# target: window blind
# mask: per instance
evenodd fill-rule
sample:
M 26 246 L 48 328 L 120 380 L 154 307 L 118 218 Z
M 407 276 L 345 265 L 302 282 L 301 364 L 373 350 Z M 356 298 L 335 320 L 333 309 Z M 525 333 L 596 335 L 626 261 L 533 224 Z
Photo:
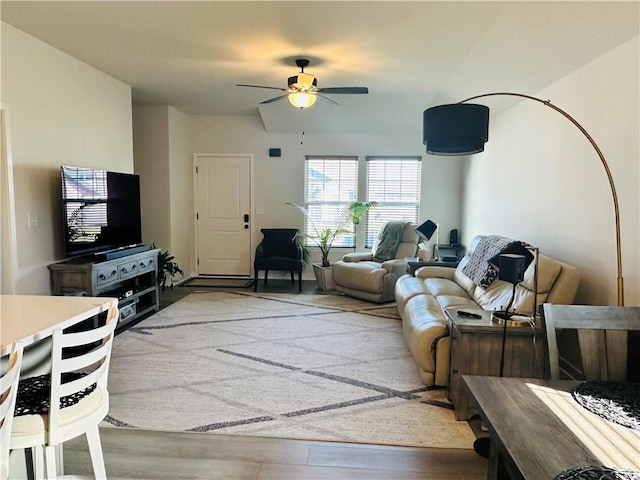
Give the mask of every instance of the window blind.
M 365 246 L 371 249 L 380 230 L 385 223 L 391 220 L 403 220 L 417 222 L 419 213 L 421 178 L 421 157 L 367 157 L 367 181 L 366 200 L 378 202 L 378 206 L 370 211 L 367 216 L 367 224 Z
M 357 193 L 358 161 L 357 157 L 313 156 L 307 156 L 305 166 L 305 192 L 304 203 L 309 215 L 306 220 L 305 233 L 313 235 L 312 221 L 319 230 L 325 227 L 333 227 L 339 211 L 353 201 L 357 200 Z M 336 238 L 333 244 L 334 247 L 353 247 L 355 243 L 354 235 L 343 235 Z

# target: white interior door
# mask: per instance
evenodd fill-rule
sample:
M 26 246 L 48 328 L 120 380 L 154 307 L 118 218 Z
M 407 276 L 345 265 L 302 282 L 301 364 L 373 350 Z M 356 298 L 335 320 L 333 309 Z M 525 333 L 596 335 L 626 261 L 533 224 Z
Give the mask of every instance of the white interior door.
M 197 271 L 199 275 L 224 275 L 251 276 L 251 271 L 251 189 L 252 155 L 222 155 L 196 154 L 194 157 L 196 194 L 195 205 L 196 213 Z

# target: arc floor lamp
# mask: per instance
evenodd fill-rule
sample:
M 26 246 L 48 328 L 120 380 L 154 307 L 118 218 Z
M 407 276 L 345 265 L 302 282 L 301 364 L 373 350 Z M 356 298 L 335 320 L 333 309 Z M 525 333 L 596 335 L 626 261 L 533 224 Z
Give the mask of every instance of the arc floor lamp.
M 595 150 L 607 175 L 612 195 L 614 208 L 617 264 L 617 301 L 619 306 L 624 306 L 624 291 L 622 269 L 620 220 L 618 199 L 614 182 L 611 172 L 602 152 L 590 134 L 569 114 L 549 101 L 525 94 L 509 92 L 493 92 L 470 97 L 458 103 L 435 106 L 424 111 L 423 118 L 423 137 L 427 153 L 435 155 L 467 155 L 482 152 L 488 137 L 489 108 L 483 105 L 466 103 L 480 98 L 496 96 L 508 96 L 524 98 L 540 103 L 554 110 L 562 115 L 581 131 Z

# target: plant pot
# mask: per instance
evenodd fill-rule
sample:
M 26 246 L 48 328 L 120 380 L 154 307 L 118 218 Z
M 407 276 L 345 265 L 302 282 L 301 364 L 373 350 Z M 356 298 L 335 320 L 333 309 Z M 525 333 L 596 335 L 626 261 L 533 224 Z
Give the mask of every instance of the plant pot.
M 320 264 L 313 263 L 313 268 L 316 279 L 318 286 L 318 288 L 324 291 L 335 290 L 335 284 L 333 280 L 332 273 L 332 266 L 324 267 Z

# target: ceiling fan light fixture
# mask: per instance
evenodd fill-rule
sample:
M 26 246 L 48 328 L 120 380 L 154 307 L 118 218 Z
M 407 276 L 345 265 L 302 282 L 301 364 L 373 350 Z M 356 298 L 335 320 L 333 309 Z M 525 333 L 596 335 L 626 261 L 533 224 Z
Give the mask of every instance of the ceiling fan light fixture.
M 305 92 L 297 92 L 291 93 L 288 96 L 289 101 L 294 107 L 302 109 L 311 107 L 316 101 L 316 95 Z

